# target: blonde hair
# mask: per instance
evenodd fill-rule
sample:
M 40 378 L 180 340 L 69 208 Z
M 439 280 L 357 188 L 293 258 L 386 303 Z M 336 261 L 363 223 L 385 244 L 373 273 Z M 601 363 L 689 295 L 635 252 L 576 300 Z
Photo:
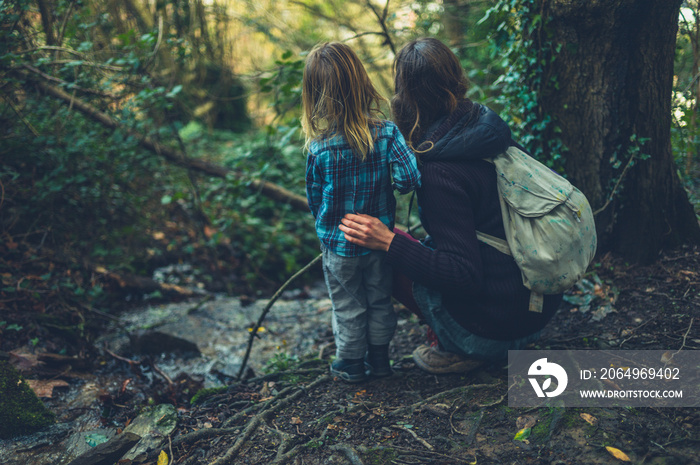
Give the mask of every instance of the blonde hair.
M 379 121 L 379 117 L 382 113 L 379 106 L 384 99 L 375 89 L 363 65 L 355 53 L 345 44 L 333 42 L 320 44 L 313 48 L 306 60 L 302 83 L 302 126 L 306 136 L 306 149 L 312 140 L 321 137 L 328 137 L 338 134 L 345 136 L 355 155 L 363 161 L 372 150 L 374 145 L 374 135 L 372 129 Z

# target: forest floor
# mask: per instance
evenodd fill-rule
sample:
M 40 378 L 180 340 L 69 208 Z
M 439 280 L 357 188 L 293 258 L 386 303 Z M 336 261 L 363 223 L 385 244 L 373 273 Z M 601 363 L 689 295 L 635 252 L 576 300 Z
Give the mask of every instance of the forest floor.
M 85 372 L 109 370 L 113 376 L 123 375 L 124 385 L 104 389 L 100 397 L 106 422 L 121 429 L 128 426 L 148 402 L 170 403 L 177 408 L 177 427 L 148 453 L 119 463 L 153 464 L 341 464 L 601 464 L 628 461 L 637 464 L 676 465 L 697 463 L 700 449 L 700 408 L 561 408 L 551 407 L 509 408 L 506 366 L 489 365 L 468 374 L 433 376 L 419 370 L 409 357 L 414 348 L 425 341 L 425 329 L 400 308 L 401 323 L 391 348 L 395 375 L 358 384 L 348 384 L 332 378 L 328 372 L 332 334 L 321 330 L 318 345 L 327 349 L 279 366 L 279 370 L 211 391 L 194 405 L 189 402 L 198 383 L 189 377 L 159 382 L 136 375 L 135 366 L 126 359 L 105 356 L 111 362 L 89 365 Z M 567 299 L 534 349 L 603 349 L 691 351 L 700 349 L 700 248 L 680 249 L 664 255 L 652 266 L 631 266 L 606 256 L 595 265 L 594 272 Z M 50 403 L 60 422 L 70 422 L 76 413 Z M 162 450 L 170 460 L 163 461 Z

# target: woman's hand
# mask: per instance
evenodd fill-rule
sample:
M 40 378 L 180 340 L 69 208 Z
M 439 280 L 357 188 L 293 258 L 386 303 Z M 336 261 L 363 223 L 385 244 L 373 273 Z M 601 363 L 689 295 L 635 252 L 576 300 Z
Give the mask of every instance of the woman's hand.
M 370 249 L 388 251 L 395 234 L 378 219 L 374 217 L 364 214 L 346 214 L 338 228 L 344 233 L 346 239 L 350 242 Z

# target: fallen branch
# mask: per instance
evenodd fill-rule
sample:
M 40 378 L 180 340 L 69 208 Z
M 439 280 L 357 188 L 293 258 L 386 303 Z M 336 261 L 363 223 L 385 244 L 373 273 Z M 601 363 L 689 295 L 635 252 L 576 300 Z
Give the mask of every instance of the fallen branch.
M 245 355 L 236 379 L 241 380 L 247 364 L 255 337 L 265 318 L 274 303 L 278 300 L 282 293 L 294 280 L 305 272 L 321 259 L 322 255 L 318 255 L 306 265 L 291 277 L 277 290 L 263 310 L 258 320 L 251 330 Z
M 71 105 L 86 116 L 108 128 L 121 130 L 138 140 L 140 146 L 158 154 L 176 165 L 212 176 L 223 178 L 230 176 L 237 178 L 242 178 L 243 174 L 222 166 L 211 163 L 205 160 L 187 157 L 184 153 L 161 144 L 146 136 L 126 127 L 115 119 L 81 99 L 75 98 L 58 87 L 40 81 L 36 84 L 49 94 Z M 274 200 L 287 203 L 294 208 L 301 211 L 308 211 L 308 204 L 305 197 L 294 193 L 280 186 L 266 181 L 256 180 L 249 180 L 250 186 L 254 189 L 258 190 L 264 195 Z
M 199 291 L 196 291 L 172 284 L 166 283 L 160 283 L 149 277 L 125 274 L 119 274 L 112 271 L 108 270 L 101 266 L 93 266 L 87 265 L 90 270 L 112 281 L 123 290 L 128 291 L 138 291 L 144 294 L 148 294 L 159 290 L 164 296 L 179 297 L 193 297 L 203 294 Z
M 395 429 L 397 429 L 408 432 L 411 435 L 419 442 L 429 450 L 433 451 L 436 448 L 429 443 L 425 440 L 420 437 L 412 430 L 404 426 L 400 425 L 392 425 L 391 427 Z

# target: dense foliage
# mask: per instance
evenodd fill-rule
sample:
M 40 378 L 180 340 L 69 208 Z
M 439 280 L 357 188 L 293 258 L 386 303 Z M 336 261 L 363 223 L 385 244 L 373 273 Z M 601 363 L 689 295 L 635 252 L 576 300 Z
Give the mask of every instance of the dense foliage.
M 547 75 L 547 64 L 556 59 L 559 48 L 547 31 L 547 15 L 534 0 L 387 2 L 384 8 L 359 0 L 287 4 L 189 0 L 151 3 L 128 2 L 0 0 L 0 240 L 1 301 L 17 313 L 31 307 L 39 313 L 63 310 L 79 325 L 84 319 L 81 306 L 103 308 L 161 295 L 159 290 L 141 291 L 118 284 L 111 273 L 143 277 L 160 276 L 163 281 L 222 292 L 264 293 L 274 288 L 319 252 L 310 214 L 266 197 L 251 186 L 257 179 L 273 182 L 300 196 L 304 194 L 304 158 L 299 121 L 300 84 L 305 52 L 319 40 L 345 39 L 359 52 L 377 86 L 389 97 L 391 90 L 391 60 L 401 44 L 417 36 L 433 35 L 450 44 L 461 59 L 471 81 L 470 97 L 496 108 L 510 122 L 517 139 L 556 170 L 562 168 L 566 150 L 557 137 L 557 123 L 540 110 L 541 93 L 557 87 L 557 76 Z M 697 167 L 696 83 L 698 46 L 693 40 L 693 19 L 680 32 L 678 50 L 678 109 L 674 145 L 679 167 L 691 186 Z M 166 159 L 156 147 L 164 147 L 183 159 L 202 159 L 230 170 L 230 176 L 211 176 Z M 416 222 L 407 218 L 408 199 L 401 199 L 398 223 Z M 0 318 L 6 329 L 16 323 L 11 316 Z M 144 148 L 144 137 L 160 145 Z

